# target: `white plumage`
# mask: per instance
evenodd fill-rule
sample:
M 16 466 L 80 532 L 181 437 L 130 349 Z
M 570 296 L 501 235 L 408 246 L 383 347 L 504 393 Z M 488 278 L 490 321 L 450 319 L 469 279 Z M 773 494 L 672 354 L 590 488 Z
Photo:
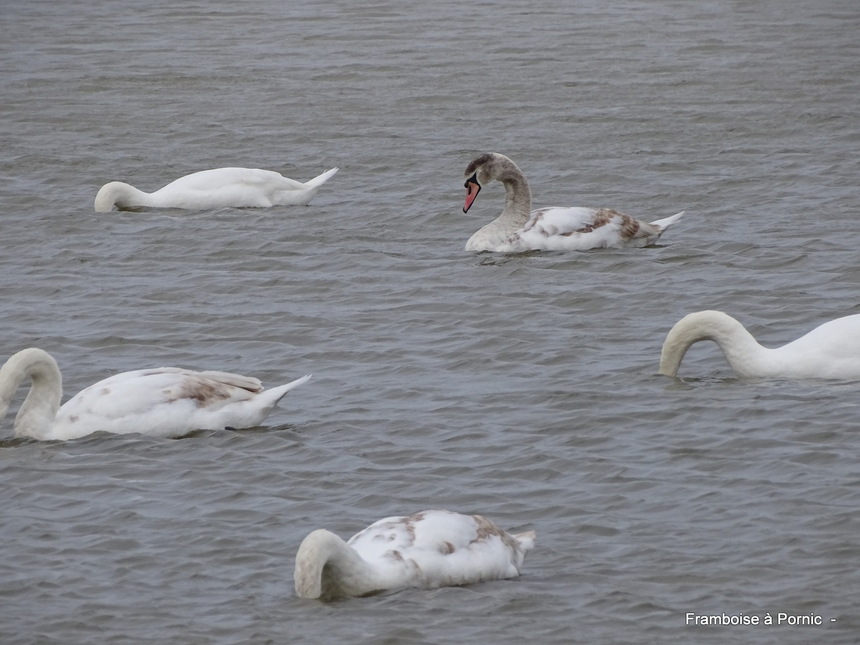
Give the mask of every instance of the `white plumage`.
M 339 168 L 333 168 L 304 183 L 287 178 L 274 171 L 257 169 L 228 167 L 201 171 L 181 177 L 152 193 L 146 193 L 126 183 L 116 181 L 105 184 L 98 192 L 94 202 L 95 212 L 110 212 L 115 205 L 119 210 L 144 207 L 201 210 L 232 207 L 237 208 L 253 207 L 260 208 L 284 205 L 307 205 L 322 185 L 337 172 Z
M 681 361 L 691 345 L 702 340 L 711 340 L 717 343 L 736 374 L 743 378 L 785 378 L 860 379 L 860 315 L 847 316 L 824 323 L 803 336 L 783 346 L 771 349 L 761 346 L 739 321 L 724 312 L 708 310 L 689 314 L 676 323 L 669 332 L 663 344 L 659 372 L 671 376 L 677 376 Z
M 648 223 L 612 209 L 575 207 L 551 207 L 531 211 L 531 192 L 526 177 L 511 159 L 499 153 L 485 153 L 473 160 L 465 170 L 467 194 L 463 209 L 466 213 L 474 202 L 483 185 L 495 180 L 503 182 L 506 192 L 506 200 L 503 212 L 499 217 L 476 232 L 467 242 L 465 251 L 520 252 L 532 250 L 565 251 L 612 247 L 640 247 L 655 243 L 666 229 L 681 218 L 684 212 Z
M 377 521 L 345 542 L 338 536 L 324 529 L 313 531 L 303 541 L 298 550 L 294 576 L 296 592 L 301 597 L 328 600 L 410 587 L 427 588 L 462 585 L 489 580 L 517 577 L 526 554 L 535 545 L 534 531 L 511 535 L 481 516 L 460 514 L 444 510 L 429 510 L 402 517 L 390 517 Z
M 84 389 L 61 407 L 62 377 L 55 360 L 41 349 L 29 348 L 13 354 L 0 369 L 0 420 L 4 417 L 20 383 L 26 379 L 31 380 L 31 388 L 16 417 L 14 434 L 42 440 L 64 440 L 77 438 L 99 431 L 122 434 L 139 433 L 164 437 L 177 437 L 199 429 L 247 428 L 259 425 L 288 391 L 310 380 L 308 375 L 284 385 L 266 390 L 257 378 L 215 371 L 200 372 L 170 367 L 132 371 L 114 375 Z

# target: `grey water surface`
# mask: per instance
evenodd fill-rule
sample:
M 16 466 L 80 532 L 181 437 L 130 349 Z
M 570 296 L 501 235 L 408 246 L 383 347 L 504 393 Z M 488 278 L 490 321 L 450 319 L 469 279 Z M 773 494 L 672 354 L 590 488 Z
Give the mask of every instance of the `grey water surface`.
M 860 313 L 860 101 L 860 5 L 853 0 L 621 0 L 369 2 L 37 0 L 4 4 L 0 25 L 0 360 L 29 345 L 52 352 L 63 370 L 65 398 L 113 372 L 165 365 L 241 372 L 275 385 L 313 372 L 313 381 L 289 394 L 262 429 L 195 433 L 180 440 L 98 434 L 66 443 L 13 439 L 11 414 L 0 431 L 0 641 L 7 643 L 857 643 L 860 638 L 860 383 L 739 381 L 713 343 L 693 346 L 677 380 L 656 374 L 662 341 L 671 324 L 690 311 L 716 307 L 737 316 L 765 346 L 780 345 L 837 316 Z M 292 585 L 293 557 L 303 536 L 321 526 L 347 537 L 380 517 L 439 507 L 484 514 L 510 530 L 537 530 L 538 542 L 519 579 L 428 591 L 413 590 L 328 604 L 296 598 Z M 503 208 L 502 186 L 487 185 L 469 215 L 462 214 L 463 171 L 474 155 L 489 150 L 511 155 L 529 177 L 536 205 L 608 206 L 649 220 L 688 211 L 655 247 L 578 253 L 468 254 L 462 249 L 469 236 Z M 150 191 L 194 170 L 235 165 L 274 169 L 302 182 L 335 165 L 341 169 L 308 206 L 257 210 L 93 212 L 94 193 L 106 181 L 123 180 Z M 721 615 L 774 620 L 774 625 L 694 626 L 688 616 Z

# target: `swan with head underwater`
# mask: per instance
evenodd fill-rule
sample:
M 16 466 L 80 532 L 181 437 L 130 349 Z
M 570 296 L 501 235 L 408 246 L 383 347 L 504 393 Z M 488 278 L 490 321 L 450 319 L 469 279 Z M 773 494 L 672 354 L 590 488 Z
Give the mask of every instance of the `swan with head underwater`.
M 709 340 L 717 343 L 734 372 L 741 378 L 834 379 L 843 380 L 860 379 L 860 314 L 838 318 L 822 324 L 798 339 L 776 348 L 764 348 L 739 321 L 722 311 L 706 310 L 689 314 L 676 323 L 668 333 L 662 348 L 659 370 L 661 374 L 676 377 L 682 360 L 690 346 L 698 341 Z
M 376 522 L 346 541 L 324 529 L 313 530 L 301 543 L 296 556 L 294 581 L 298 597 L 331 600 L 339 598 L 364 596 L 379 592 L 411 588 L 431 589 L 446 586 L 458 586 L 484 581 L 518 577 L 526 554 L 535 544 L 535 531 L 511 535 L 481 515 L 466 515 L 444 510 L 427 510 L 407 516 L 389 517 Z
M 96 196 L 94 206 L 95 212 L 109 212 L 116 206 L 119 210 L 145 207 L 196 210 L 206 210 L 220 208 L 261 208 L 290 205 L 307 205 L 321 186 L 337 172 L 339 168 L 333 168 L 304 183 L 287 178 L 274 171 L 248 168 L 227 167 L 196 172 L 177 179 L 153 193 L 146 193 L 126 183 L 117 181 L 110 182 L 101 187 Z
M 609 208 L 553 207 L 531 210 L 531 192 L 524 174 L 510 158 L 498 153 L 484 153 L 470 163 L 465 172 L 467 193 L 463 209 L 464 213 L 470 209 L 482 187 L 494 179 L 504 183 L 506 195 L 504 210 L 499 217 L 476 232 L 467 242 L 465 251 L 520 252 L 535 250 L 558 251 L 584 250 L 612 247 L 642 247 L 655 243 L 667 228 L 679 220 L 685 212 L 648 223 Z
M 289 391 L 311 379 L 308 375 L 283 385 L 266 390 L 258 379 L 219 371 L 197 371 L 168 367 L 125 372 L 106 378 L 81 391 L 61 407 L 62 377 L 56 362 L 50 354 L 38 348 L 29 348 L 12 355 L 0 369 L 0 421 L 4 418 L 20 383 L 29 378 L 31 387 L 16 416 L 14 430 L 16 436 L 45 440 L 65 440 L 79 438 L 98 431 L 120 434 L 138 433 L 161 437 L 179 437 L 195 430 L 239 429 L 258 426 Z

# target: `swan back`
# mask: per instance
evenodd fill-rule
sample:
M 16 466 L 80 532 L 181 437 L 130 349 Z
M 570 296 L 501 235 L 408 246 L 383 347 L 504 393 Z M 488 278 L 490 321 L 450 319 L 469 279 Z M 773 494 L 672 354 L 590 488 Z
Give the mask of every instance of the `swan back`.
M 796 378 L 855 379 L 860 379 L 860 313 L 838 318 L 824 323 L 794 341 L 770 351 L 781 358 L 781 375 Z
M 219 371 L 193 371 L 180 368 L 165 367 L 125 372 L 109 377 L 81 391 L 60 408 L 52 431 L 53 438 L 69 439 L 100 431 L 123 434 L 133 432 L 166 437 L 181 436 L 194 430 L 254 427 L 262 423 L 277 403 L 287 392 L 309 380 L 310 375 L 266 391 L 258 379 Z
M 180 208 L 190 210 L 201 210 L 228 207 L 270 207 L 276 205 L 306 205 L 315 192 L 302 183 L 285 177 L 274 171 L 233 167 L 227 167 L 196 172 L 177 179 L 150 195 L 150 206 Z
M 393 517 L 380 520 L 351 538 L 348 543 L 365 560 L 383 568 L 391 564 L 391 552 L 397 551 L 410 560 L 413 568 L 417 568 L 427 585 L 440 586 L 463 584 L 464 578 L 471 581 L 516 576 L 527 551 L 534 543 L 526 538 L 519 540 L 480 515 L 464 515 L 442 510 L 430 510 L 403 517 Z

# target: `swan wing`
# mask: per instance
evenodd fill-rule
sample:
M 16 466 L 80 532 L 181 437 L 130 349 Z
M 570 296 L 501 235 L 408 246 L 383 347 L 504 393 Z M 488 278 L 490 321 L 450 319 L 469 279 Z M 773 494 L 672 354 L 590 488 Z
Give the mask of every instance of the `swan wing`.
M 55 425 L 57 438 L 70 438 L 100 430 L 117 433 L 139 432 L 161 436 L 177 436 L 196 429 L 219 429 L 227 427 L 250 427 L 244 424 L 255 419 L 258 415 L 251 404 L 263 390 L 259 379 L 221 372 L 198 372 L 176 368 L 159 368 L 121 373 L 103 380 L 83 390 L 61 407 Z M 272 403 L 266 402 L 271 410 Z
M 336 167 L 304 183 L 288 178 L 274 171 L 244 168 L 217 168 L 193 173 L 177 179 L 144 199 L 146 205 L 169 208 L 197 209 L 259 207 L 263 208 L 278 205 L 307 205 L 321 185 L 338 171 Z
M 529 219 L 519 234 L 523 242 L 530 247 L 548 250 L 577 250 L 634 245 L 644 245 L 655 240 L 662 231 L 659 227 L 643 222 L 616 210 L 604 208 L 600 209 L 577 207 L 551 207 L 532 211 Z
M 202 209 L 228 207 L 270 207 L 275 203 L 274 197 L 277 192 L 287 190 L 292 191 L 305 189 L 303 184 L 284 177 L 273 171 L 243 168 L 220 168 L 189 174 L 174 181 L 152 194 L 151 198 L 154 202 L 167 207 L 190 209 Z

